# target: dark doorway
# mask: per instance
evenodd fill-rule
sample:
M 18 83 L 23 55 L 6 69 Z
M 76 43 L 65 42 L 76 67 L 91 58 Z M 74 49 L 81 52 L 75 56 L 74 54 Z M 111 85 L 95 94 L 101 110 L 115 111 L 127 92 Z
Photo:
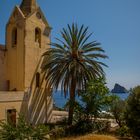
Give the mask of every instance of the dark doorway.
M 12 124 L 10 125 L 16 126 L 16 109 L 8 109 L 7 112 L 7 123 Z

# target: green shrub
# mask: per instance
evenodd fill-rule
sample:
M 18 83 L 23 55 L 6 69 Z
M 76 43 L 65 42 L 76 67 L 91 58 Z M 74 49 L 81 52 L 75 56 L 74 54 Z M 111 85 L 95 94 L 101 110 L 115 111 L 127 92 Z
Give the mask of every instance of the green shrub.
M 43 125 L 34 126 L 34 127 L 27 123 L 26 122 L 24 117 L 20 115 L 19 116 L 18 122 L 16 126 L 14 126 L 11 124 L 5 122 L 1 122 L 0 125 L 1 129 L 0 130 L 0 140 L 24 140 L 28 139 L 33 140 L 44 140 L 48 138 L 45 138 L 45 137 L 49 130 L 47 126 Z
M 3 140 L 15 140 L 16 138 L 16 128 L 11 125 L 8 125 L 2 122 L 0 124 L 1 129 L 0 127 L 0 139 Z
M 124 118 L 124 113 L 126 106 L 126 102 L 125 101 L 120 99 L 121 98 L 115 98 L 117 99 L 113 98 L 115 99 L 113 100 L 111 105 L 110 106 L 110 110 L 114 117 L 116 121 L 120 127 L 123 127 L 124 123 L 125 123 Z
M 61 138 L 65 136 L 65 128 L 61 127 L 56 127 L 55 129 L 51 130 L 49 134 L 52 139 L 56 139 Z
M 73 133 L 76 134 L 84 134 L 92 132 L 93 125 L 90 121 L 82 120 L 80 121 L 74 125 L 73 129 Z
M 128 97 L 126 110 L 125 114 L 125 118 L 127 126 L 130 128 L 130 131 L 136 139 L 140 139 L 140 86 L 138 86 L 134 88 L 131 92 L 130 96 Z
M 48 134 L 49 130 L 49 127 L 44 125 L 39 125 L 33 128 L 32 129 L 32 134 L 31 135 L 32 139 L 37 140 L 41 140 L 48 139 L 44 137 Z
M 123 137 L 126 136 L 130 136 L 129 128 L 128 127 L 124 125 L 125 126 L 120 127 L 117 131 L 117 134 Z
M 104 132 L 108 130 L 108 123 L 105 121 L 92 121 L 86 120 L 83 120 L 79 121 L 73 125 L 71 126 L 66 127 L 65 132 L 65 133 L 68 137 L 69 134 L 70 136 L 73 135 L 83 135 L 89 133 L 96 132 L 100 132 L 104 131 Z

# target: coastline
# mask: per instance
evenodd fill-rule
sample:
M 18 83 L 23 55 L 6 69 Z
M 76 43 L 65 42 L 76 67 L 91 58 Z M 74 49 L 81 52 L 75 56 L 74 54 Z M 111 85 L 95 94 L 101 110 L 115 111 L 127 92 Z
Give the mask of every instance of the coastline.
M 68 100 L 68 97 L 65 98 L 62 93 L 61 90 L 57 90 L 59 91 L 53 93 L 54 104 L 56 108 L 57 107 L 61 109 L 65 108 L 64 107 L 64 106 Z M 124 100 L 128 98 L 126 97 L 128 97 L 130 93 L 111 93 L 111 92 L 108 94 L 117 95 L 119 98 L 120 96 L 120 99 Z M 78 100 L 78 96 L 76 99 Z

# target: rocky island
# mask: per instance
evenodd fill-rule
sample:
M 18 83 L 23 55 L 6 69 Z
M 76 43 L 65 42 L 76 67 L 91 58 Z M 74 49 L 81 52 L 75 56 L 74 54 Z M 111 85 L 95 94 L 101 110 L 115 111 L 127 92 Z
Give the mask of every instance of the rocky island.
M 111 91 L 111 93 L 127 93 L 128 92 L 125 87 L 122 86 L 116 83 L 114 87 Z

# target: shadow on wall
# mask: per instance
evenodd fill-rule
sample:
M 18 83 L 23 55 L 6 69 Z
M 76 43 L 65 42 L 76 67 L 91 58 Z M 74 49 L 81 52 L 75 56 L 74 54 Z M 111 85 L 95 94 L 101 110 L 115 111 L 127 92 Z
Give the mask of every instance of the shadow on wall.
M 40 59 L 35 71 L 29 88 L 28 87 L 28 91 L 25 92 L 24 97 L 21 108 L 20 113 L 24 115 L 28 122 L 30 122 L 32 125 L 46 123 L 50 121 L 52 116 L 53 103 L 52 94 L 51 88 L 47 88 L 45 80 L 46 74 L 46 72 L 41 72 L 41 65 L 43 61 L 43 58 Z

